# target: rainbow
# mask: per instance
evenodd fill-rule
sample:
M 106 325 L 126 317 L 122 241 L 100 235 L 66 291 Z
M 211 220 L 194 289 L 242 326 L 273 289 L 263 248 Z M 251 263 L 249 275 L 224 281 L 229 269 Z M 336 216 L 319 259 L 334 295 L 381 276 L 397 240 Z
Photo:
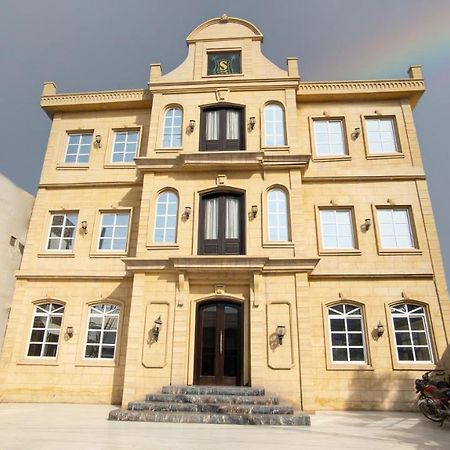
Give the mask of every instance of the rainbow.
M 348 61 L 344 60 L 341 66 L 346 73 L 360 73 L 369 79 L 404 77 L 409 66 L 413 64 L 421 64 L 424 69 L 425 78 L 429 74 L 433 76 L 433 83 L 448 83 L 450 68 L 450 2 L 443 8 L 436 8 L 433 12 L 433 2 L 429 2 L 428 11 L 421 10 L 423 17 L 410 17 L 393 30 L 380 30 L 380 33 L 366 41 L 362 39 L 358 45 L 358 49 L 353 49 L 350 53 Z M 354 51 L 360 51 L 355 59 Z

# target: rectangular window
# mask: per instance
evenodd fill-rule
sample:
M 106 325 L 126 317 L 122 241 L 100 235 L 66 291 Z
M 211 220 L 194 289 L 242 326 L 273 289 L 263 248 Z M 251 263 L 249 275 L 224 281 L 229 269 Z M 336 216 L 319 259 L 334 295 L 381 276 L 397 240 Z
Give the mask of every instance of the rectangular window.
M 400 152 L 396 141 L 396 135 L 394 122 L 394 118 L 366 118 L 365 120 L 367 133 L 368 149 L 370 154 L 387 154 Z
M 112 157 L 112 163 L 124 163 L 133 162 L 133 160 L 136 156 L 137 152 L 137 148 L 139 136 L 139 131 L 116 131 L 114 134 L 114 139 Z
M 380 231 L 381 247 L 384 249 L 412 249 L 416 248 L 414 237 L 411 224 L 409 208 L 397 208 L 393 209 L 389 208 L 379 208 L 377 211 L 378 222 Z
M 68 164 L 87 164 L 89 161 L 89 157 L 91 148 L 92 140 L 92 133 L 72 133 L 68 135 L 68 143 L 64 162 Z
M 344 141 L 343 124 L 342 120 L 313 120 L 314 128 L 315 151 L 318 156 L 333 156 L 337 155 L 339 156 L 346 155 L 346 149 Z
M 78 213 L 56 213 L 51 215 L 51 221 L 47 246 L 47 250 L 64 251 L 69 251 L 73 250 L 76 229 L 78 217 Z
M 32 326 L 27 355 L 29 357 L 47 357 L 56 358 L 57 352 L 63 315 L 64 313 L 64 306 L 56 303 L 48 303 L 35 306 Z
M 220 52 L 208 52 L 208 64 L 207 75 L 220 75 L 241 74 L 241 51 L 222 51 Z
M 129 221 L 129 215 L 128 211 L 123 213 L 101 213 L 101 225 L 99 242 L 98 246 L 98 250 L 105 251 L 117 251 L 122 252 L 126 251 L 127 245 Z
M 320 209 L 320 218 L 322 237 L 322 245 L 324 250 L 343 249 L 355 249 L 355 243 L 353 229 L 352 209 Z

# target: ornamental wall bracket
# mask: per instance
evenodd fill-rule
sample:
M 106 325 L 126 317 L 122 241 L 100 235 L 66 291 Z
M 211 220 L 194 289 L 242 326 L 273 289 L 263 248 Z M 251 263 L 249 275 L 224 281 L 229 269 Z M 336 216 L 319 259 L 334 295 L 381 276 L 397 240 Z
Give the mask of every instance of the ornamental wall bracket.
M 222 16 L 221 16 L 219 21 L 221 22 L 219 23 L 228 23 L 229 19 L 229 18 L 227 14 L 222 14 Z

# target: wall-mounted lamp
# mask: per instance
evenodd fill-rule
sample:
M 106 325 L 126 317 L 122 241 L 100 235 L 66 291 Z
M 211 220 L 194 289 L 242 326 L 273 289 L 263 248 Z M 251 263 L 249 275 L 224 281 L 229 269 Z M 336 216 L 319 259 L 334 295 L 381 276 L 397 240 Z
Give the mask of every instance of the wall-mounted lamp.
M 193 132 L 194 130 L 196 121 L 192 119 L 189 122 L 189 128 L 190 132 Z
M 256 118 L 254 116 L 250 116 L 252 117 L 249 117 L 249 122 L 248 124 L 250 129 L 253 130 L 256 124 Z
M 98 148 L 101 148 L 101 134 L 100 136 L 99 134 L 95 136 L 95 141 Z
M 74 331 L 72 326 L 67 326 L 66 330 L 66 334 L 69 338 L 73 337 Z
M 184 212 L 183 214 L 185 219 L 189 219 L 189 218 L 191 214 L 192 208 L 188 206 L 186 208 L 185 206 Z
M 373 221 L 369 218 L 366 218 L 363 224 L 362 223 L 362 228 L 364 231 L 368 231 L 371 226 L 372 222 Z
M 258 206 L 256 205 L 252 205 L 251 208 L 251 213 L 253 218 L 256 218 L 258 211 Z
M 376 332 L 378 337 L 381 337 L 384 333 L 385 330 L 383 325 L 380 320 L 378 324 L 376 327 Z
M 286 327 L 282 325 L 278 325 L 276 329 L 276 337 L 277 335 L 279 345 L 282 345 L 282 342 L 284 337 L 286 333 Z
M 84 234 L 86 235 L 88 231 L 87 232 L 87 228 L 88 226 L 87 221 L 82 221 L 81 224 L 81 228 Z
M 354 132 L 352 134 L 355 139 L 356 139 L 360 136 L 361 132 L 361 129 L 358 127 L 357 126 L 354 130 Z
M 152 333 L 155 341 L 157 342 L 159 338 L 160 331 L 163 323 L 160 315 L 154 322 L 154 325 L 152 329 Z

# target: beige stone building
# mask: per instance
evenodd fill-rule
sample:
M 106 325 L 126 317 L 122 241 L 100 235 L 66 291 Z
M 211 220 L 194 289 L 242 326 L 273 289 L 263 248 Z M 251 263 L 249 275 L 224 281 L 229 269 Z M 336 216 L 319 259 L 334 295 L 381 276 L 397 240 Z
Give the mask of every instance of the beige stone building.
M 169 384 L 258 385 L 303 410 L 334 409 L 402 409 L 410 407 L 415 396 L 412 380 L 440 360 L 448 344 L 450 306 L 435 226 L 412 113 L 425 88 L 420 66 L 411 66 L 407 79 L 358 81 L 305 82 L 300 79 L 297 58 L 288 58 L 286 70 L 273 65 L 261 52 L 262 35 L 256 26 L 244 20 L 223 16 L 201 24 L 187 37 L 188 57 L 171 73 L 163 74 L 160 64 L 152 64 L 147 89 L 59 94 L 53 82 L 45 83 L 40 104 L 52 121 L 47 150 L 0 365 L 1 401 L 111 402 L 125 404 Z
M 21 261 L 34 199 L 32 195 L 18 187 L 2 174 L 0 174 L 0 283 L 0 351 L 2 347 L 11 304 L 14 292 L 15 282 L 15 271 L 19 268 Z

